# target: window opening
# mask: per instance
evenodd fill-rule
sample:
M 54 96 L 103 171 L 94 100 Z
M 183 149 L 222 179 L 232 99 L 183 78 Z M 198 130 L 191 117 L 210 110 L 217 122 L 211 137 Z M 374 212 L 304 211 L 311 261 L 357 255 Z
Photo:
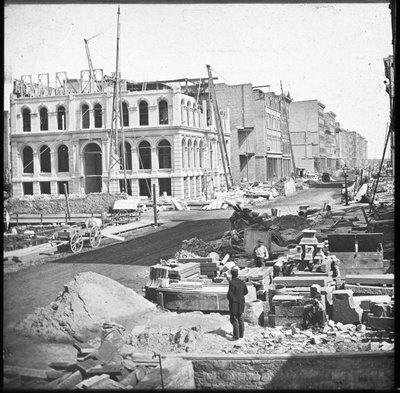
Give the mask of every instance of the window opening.
M 142 141 L 139 145 L 139 169 L 151 169 L 152 166 L 151 161 L 151 150 L 150 143 L 146 141 Z
M 41 147 L 40 152 L 40 168 L 42 173 L 50 173 L 51 171 L 51 165 L 50 148 L 47 146 L 45 145 Z
M 51 189 L 50 182 L 39 182 L 40 186 L 40 193 L 43 194 L 51 194 Z
M 191 140 L 188 141 L 187 156 L 187 167 L 190 168 L 191 168 L 192 152 L 192 144 Z
M 142 196 L 151 197 L 151 179 L 139 179 L 139 195 Z
M 126 102 L 123 102 L 122 105 L 122 111 L 123 125 L 124 127 L 128 127 L 129 125 L 129 115 L 128 106 Z
M 89 106 L 87 105 L 82 105 L 81 112 L 82 110 L 82 128 L 84 129 L 88 129 L 90 125 L 89 112 Z
M 24 195 L 33 195 L 33 182 L 23 182 L 23 191 Z
M 33 153 L 33 151 L 31 147 L 28 146 L 24 148 L 23 153 L 23 173 L 34 173 Z
M 142 125 L 140 126 L 149 125 L 148 118 L 148 105 L 146 101 L 141 101 L 139 105 L 139 114 L 140 120 L 139 118 L 140 123 L 138 124 Z
M 132 195 L 132 192 L 131 179 L 127 179 L 127 190 L 125 192 L 127 192 L 128 195 Z M 125 184 L 125 180 L 123 179 L 119 179 L 119 185 L 121 194 L 123 192 L 124 192 Z
M 166 101 L 165 100 L 161 100 L 159 103 L 159 124 L 162 125 L 168 124 L 168 105 Z
M 182 140 L 182 168 L 186 168 L 185 152 L 186 148 L 185 142 L 186 141 Z
M 132 158 L 131 145 L 127 142 L 125 142 L 125 157 L 126 169 L 128 170 L 132 170 Z M 124 169 L 123 155 L 122 148 L 122 142 L 119 147 L 120 165 L 120 169 Z
M 190 121 L 190 102 L 187 102 L 186 114 L 187 118 L 187 124 L 189 127 Z
M 69 185 L 68 181 L 59 181 L 57 182 L 58 190 L 58 194 L 63 194 L 63 195 L 65 194 L 64 185 L 66 185 L 68 195 L 69 193 Z
M 95 128 L 102 128 L 102 107 L 100 104 L 96 104 L 94 107 L 94 116 Z
M 64 107 L 63 106 L 59 106 L 57 110 L 57 118 L 58 130 L 66 130 L 66 111 Z
M 170 196 L 171 196 L 172 193 L 171 188 L 171 178 L 160 178 L 159 180 L 158 178 L 159 188 L 159 195 L 161 196 L 165 193 Z
M 69 156 L 68 147 L 64 145 L 61 145 L 58 149 L 58 171 L 61 172 L 69 172 Z
M 23 131 L 26 132 L 30 132 L 31 130 L 31 113 L 30 109 L 26 108 L 23 111 Z
M 161 169 L 170 169 L 171 167 L 171 147 L 170 143 L 166 140 L 162 140 L 158 145 L 158 149 L 159 167 Z
M 44 107 L 40 109 L 40 129 L 41 131 L 45 131 L 48 130 L 48 112 L 47 108 L 44 108 Z

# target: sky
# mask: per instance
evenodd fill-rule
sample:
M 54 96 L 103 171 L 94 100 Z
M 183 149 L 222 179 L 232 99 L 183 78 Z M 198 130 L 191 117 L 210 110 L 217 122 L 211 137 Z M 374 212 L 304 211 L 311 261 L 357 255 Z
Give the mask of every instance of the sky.
M 368 158 L 382 158 L 386 128 L 389 121 L 389 98 L 386 92 L 383 58 L 392 55 L 390 10 L 387 3 L 315 4 L 239 4 L 120 4 L 120 70 L 123 78 L 138 81 L 164 80 L 180 78 L 203 78 L 207 76 L 206 65 L 210 65 L 219 82 L 234 84 L 270 85 L 270 90 L 280 94 L 280 80 L 284 89 L 289 91 L 294 101 L 317 99 L 326 106 L 325 111 L 332 111 L 343 128 L 358 132 L 368 140 Z M 107 76 L 115 71 L 118 4 L 10 4 L 5 7 L 5 37 L 4 42 L 5 80 L 18 79 L 23 75 L 32 75 L 34 83 L 39 73 L 49 73 L 50 84 L 54 85 L 56 72 L 66 71 L 69 78 L 79 78 L 81 70 L 89 68 L 83 39 L 88 39 L 93 68 L 102 68 Z

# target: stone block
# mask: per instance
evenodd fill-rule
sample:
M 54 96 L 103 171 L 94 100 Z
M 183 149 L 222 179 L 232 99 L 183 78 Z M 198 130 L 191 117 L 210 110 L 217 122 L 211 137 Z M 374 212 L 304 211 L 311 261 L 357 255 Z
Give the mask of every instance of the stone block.
M 299 277 L 293 276 L 287 276 L 285 277 L 275 277 L 273 280 L 273 284 L 278 285 L 283 285 L 287 287 L 297 287 L 295 286 L 304 287 L 309 287 L 314 284 L 318 284 L 322 287 L 327 286 L 328 283 L 332 281 L 332 278 L 320 276 L 316 277 L 312 276 Z
M 264 318 L 264 311 L 263 302 L 260 300 L 254 300 L 245 303 L 245 309 L 243 315 L 243 320 L 249 323 L 254 324 L 262 324 L 262 322 Z
M 373 286 L 357 285 L 353 285 L 346 283 L 345 285 L 345 289 L 348 289 L 353 291 L 354 295 L 383 295 L 394 296 L 394 288 L 392 287 L 383 287 Z
M 332 293 L 333 299 L 333 320 L 336 322 L 340 322 L 344 324 L 353 323 L 357 324 L 361 323 L 363 311 L 359 305 L 353 301 L 353 292 L 350 290 L 337 290 Z
M 304 307 L 302 306 L 283 306 L 285 307 L 279 306 L 275 306 L 275 315 L 278 316 L 286 317 L 286 316 L 290 317 L 294 316 L 298 317 L 302 317 L 304 312 Z
M 76 371 L 73 373 L 67 378 L 63 381 L 57 385 L 57 389 L 61 389 L 68 390 L 72 389 L 83 380 L 82 375 L 80 371 Z
M 295 327 L 301 327 L 301 326 L 303 322 L 303 317 L 295 316 L 278 316 L 274 314 L 269 314 L 268 319 L 268 326 L 272 327 L 281 326 L 290 326 L 294 324 L 295 324 Z
M 373 305 L 377 303 L 389 303 L 391 299 L 391 297 L 387 295 L 378 295 L 374 296 L 372 295 L 369 295 L 365 296 L 353 296 L 354 301 L 359 303 L 360 307 L 364 310 L 372 310 Z
M 347 275 L 345 281 L 346 283 L 351 284 L 377 285 L 393 285 L 394 283 L 394 274 L 366 274 L 364 275 Z
M 372 312 L 375 317 L 391 317 L 392 312 L 392 308 L 390 304 L 384 303 L 377 303 L 373 305 L 371 310 Z
M 275 306 L 296 306 L 297 304 L 298 300 L 302 298 L 302 296 L 288 295 L 275 295 L 272 299 L 272 305 Z
M 382 317 L 370 316 L 368 322 L 371 328 L 378 329 L 382 329 L 394 331 L 394 318 L 392 317 Z

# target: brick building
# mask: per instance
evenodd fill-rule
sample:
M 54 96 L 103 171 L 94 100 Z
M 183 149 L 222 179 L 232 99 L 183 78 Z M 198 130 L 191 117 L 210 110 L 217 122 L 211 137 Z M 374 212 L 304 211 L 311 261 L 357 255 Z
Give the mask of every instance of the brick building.
M 119 192 L 124 189 L 124 179 L 126 173 L 129 194 L 135 196 L 151 196 L 154 183 L 160 196 L 163 192 L 178 198 L 193 198 L 225 188 L 224 175 L 216 130 L 213 124 L 208 125 L 205 102 L 197 102 L 195 97 L 185 94 L 179 83 L 155 82 L 139 83 L 126 80 L 121 80 L 122 119 L 125 141 L 125 171 L 123 162 L 122 131 L 118 135 L 120 159 L 115 165 L 110 160 L 110 141 L 113 107 L 113 79 L 102 75 L 102 70 L 95 70 L 99 75 L 96 82 L 85 77 L 88 71 L 81 71 L 81 79 L 68 79 L 65 73 L 57 73 L 55 87 L 49 87 L 48 74 L 40 74 L 37 83 L 32 83 L 31 77 L 25 76 L 15 82 L 10 106 L 11 132 L 10 136 L 11 146 L 13 195 L 17 197 L 27 194 L 64 194 L 64 183 L 70 193 Z M 221 115 L 228 152 L 230 148 L 229 112 L 225 110 Z
M 250 84 L 230 85 L 222 83 L 215 85 L 217 99 L 219 104 L 230 109 L 230 123 L 232 132 L 231 139 L 231 161 L 234 184 L 245 179 L 249 181 L 258 181 L 262 182 L 289 176 L 291 172 L 291 159 L 289 146 L 288 127 L 286 119 L 288 105 L 291 101 L 290 95 L 277 95 L 272 92 L 266 92 L 260 87 L 254 87 Z

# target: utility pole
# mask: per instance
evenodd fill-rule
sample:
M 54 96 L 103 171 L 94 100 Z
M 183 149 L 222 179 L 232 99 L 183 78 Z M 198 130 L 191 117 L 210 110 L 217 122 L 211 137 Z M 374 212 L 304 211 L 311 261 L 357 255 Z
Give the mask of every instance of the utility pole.
M 118 6 L 117 31 L 116 60 L 116 70 L 114 79 L 113 100 L 113 105 L 112 120 L 110 136 L 109 166 L 108 169 L 108 193 L 110 193 L 110 188 L 111 170 L 113 166 L 120 163 L 120 158 L 118 148 L 118 121 L 120 125 L 122 136 L 122 153 L 123 159 L 124 181 L 125 192 L 127 192 L 126 166 L 125 157 L 125 145 L 122 115 L 122 105 L 119 72 L 119 51 L 120 29 L 120 6 Z
M 293 169 L 294 176 L 296 177 L 297 173 L 296 174 L 297 171 L 295 163 L 293 147 L 292 145 L 290 131 L 289 127 L 288 110 L 289 109 L 287 105 L 286 107 L 286 100 L 284 97 L 282 83 L 280 80 L 281 93 L 283 102 L 285 106 L 285 118 L 287 127 L 289 143 L 290 148 L 292 165 Z
M 216 123 L 217 133 L 218 138 L 221 152 L 221 156 L 223 165 L 224 173 L 227 187 L 227 191 L 233 184 L 233 179 L 231 171 L 229 157 L 227 151 L 224 135 L 223 134 L 222 123 L 217 102 L 215 90 L 211 71 L 211 67 L 207 64 L 207 68 L 209 80 L 209 92 L 211 96 L 211 99 L 213 106 Z

